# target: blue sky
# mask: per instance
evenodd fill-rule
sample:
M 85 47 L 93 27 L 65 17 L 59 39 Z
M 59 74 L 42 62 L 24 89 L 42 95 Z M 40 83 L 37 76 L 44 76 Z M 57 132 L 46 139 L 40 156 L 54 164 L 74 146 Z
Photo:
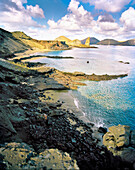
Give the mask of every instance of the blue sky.
M 61 35 L 67 36 L 68 38 L 75 39 L 83 39 L 89 36 L 91 37 L 95 37 L 99 39 L 109 38 L 113 38 L 119 40 L 123 40 L 135 38 L 135 0 L 0 0 L 0 27 L 10 31 L 23 31 L 27 34 L 34 38 L 38 39 L 42 39 L 46 40 L 53 39 Z

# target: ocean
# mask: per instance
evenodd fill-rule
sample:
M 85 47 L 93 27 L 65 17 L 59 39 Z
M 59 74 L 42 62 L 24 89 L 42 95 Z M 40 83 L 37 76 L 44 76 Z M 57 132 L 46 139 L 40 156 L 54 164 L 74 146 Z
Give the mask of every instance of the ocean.
M 68 72 L 72 72 L 76 71 L 83 72 L 87 74 L 92 74 L 92 73 L 100 75 L 104 74 L 115 75 L 124 74 L 128 73 L 128 77 L 120 78 L 113 80 L 95 82 L 97 81 L 84 81 L 88 86 L 80 86 L 77 91 L 72 91 L 72 95 L 74 99 L 74 102 L 76 106 L 84 115 L 87 119 L 94 123 L 99 127 L 102 126 L 107 127 L 120 124 L 125 125 L 130 125 L 131 129 L 135 129 L 135 47 L 131 46 L 98 46 L 98 48 L 87 48 L 89 49 L 81 48 L 73 48 L 72 50 L 62 51 L 55 51 L 44 53 L 36 53 L 36 55 L 44 55 L 69 57 L 75 57 L 72 59 L 63 59 L 41 58 L 31 61 L 34 62 L 39 62 L 46 63 L 49 67 L 54 67 L 59 70 Z M 124 62 L 129 62 L 129 64 L 125 64 Z M 89 63 L 86 62 L 89 61 Z

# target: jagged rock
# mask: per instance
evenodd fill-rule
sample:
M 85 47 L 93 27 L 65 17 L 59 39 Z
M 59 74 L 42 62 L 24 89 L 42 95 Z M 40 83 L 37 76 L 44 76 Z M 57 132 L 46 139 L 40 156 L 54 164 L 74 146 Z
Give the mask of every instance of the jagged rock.
M 134 129 L 131 133 L 131 139 L 130 136 L 130 127 L 125 125 L 120 125 L 116 126 L 113 126 L 109 128 L 109 132 L 106 133 L 103 137 L 103 143 L 107 148 L 109 150 L 113 153 L 114 156 L 119 156 L 123 159 L 122 160 L 133 164 L 135 161 L 135 148 L 131 147 L 130 148 L 130 143 L 133 147 L 134 146 L 135 140 L 135 131 Z
M 103 133 L 105 134 L 107 131 L 107 129 L 103 127 L 99 127 L 98 130 L 98 132 Z
M 107 132 L 103 137 L 103 143 L 108 149 L 109 150 L 113 148 L 113 149 L 116 148 L 116 144 L 115 139 L 112 133 L 111 132 Z
M 109 127 L 109 132 L 106 133 L 103 138 L 103 143 L 108 149 L 111 148 L 119 147 L 128 146 L 129 144 L 130 128 L 129 126 L 123 125 L 117 125 L 119 126 L 115 126 Z
M 115 126 L 109 127 L 109 130 L 113 135 L 115 139 L 117 147 L 121 147 L 125 145 L 126 146 L 130 145 L 129 144 L 130 129 L 130 127 L 125 125 L 117 125 L 119 126 Z
M 88 46 L 90 45 L 90 38 L 89 36 L 86 40 L 85 45 Z

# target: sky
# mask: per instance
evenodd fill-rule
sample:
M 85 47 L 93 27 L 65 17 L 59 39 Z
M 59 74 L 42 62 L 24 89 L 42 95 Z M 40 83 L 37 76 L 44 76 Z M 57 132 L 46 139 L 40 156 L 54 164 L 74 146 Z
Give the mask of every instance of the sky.
M 135 38 L 135 0 L 0 0 L 0 27 L 6 30 L 11 31 L 22 31 L 33 38 L 44 40 L 53 40 L 59 36 L 63 35 L 71 39 L 79 39 L 81 40 L 87 37 L 95 37 L 101 40 L 107 38 L 111 38 L 122 41 L 125 40 Z

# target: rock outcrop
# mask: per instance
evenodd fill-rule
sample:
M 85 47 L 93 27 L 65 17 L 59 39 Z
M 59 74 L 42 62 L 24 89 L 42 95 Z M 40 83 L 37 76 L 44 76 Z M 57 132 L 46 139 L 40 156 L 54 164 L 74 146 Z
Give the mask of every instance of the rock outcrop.
M 33 148 L 32 148 L 28 145 L 24 143 L 20 143 L 12 142 L 14 143 L 9 143 L 0 148 L 0 153 L 1 157 L 0 164 L 0 168 L 2 167 L 6 169 L 38 169 L 42 168 L 49 169 L 79 169 L 76 160 L 72 159 L 68 153 L 60 151 L 57 149 L 47 149 L 40 153 L 39 154 L 35 153 Z
M 96 44 L 100 41 L 96 38 L 94 37 L 89 37 L 87 38 L 86 38 L 82 40 L 81 41 L 82 44 L 86 44 L 85 43 L 88 38 L 90 38 L 90 44 L 88 45 Z
M 89 36 L 86 40 L 85 45 L 88 46 L 90 45 L 90 38 Z
M 133 130 L 131 131 L 129 126 L 123 125 L 117 125 L 119 126 L 115 126 L 109 127 L 109 132 L 106 133 L 103 137 L 103 143 L 107 148 L 108 150 L 112 152 L 114 156 L 120 156 L 123 160 L 134 164 L 135 166 L 135 130 Z
M 89 43 L 90 45 L 90 39 L 89 37 L 87 41 L 85 45 L 85 42 L 84 44 L 80 41 L 82 40 L 74 39 L 76 40 L 71 40 L 68 38 L 64 36 L 61 36 L 57 38 L 56 37 L 55 41 L 59 41 L 64 42 L 68 45 L 72 47 L 86 48 L 90 48 Z M 92 46 L 91 48 L 93 48 Z

